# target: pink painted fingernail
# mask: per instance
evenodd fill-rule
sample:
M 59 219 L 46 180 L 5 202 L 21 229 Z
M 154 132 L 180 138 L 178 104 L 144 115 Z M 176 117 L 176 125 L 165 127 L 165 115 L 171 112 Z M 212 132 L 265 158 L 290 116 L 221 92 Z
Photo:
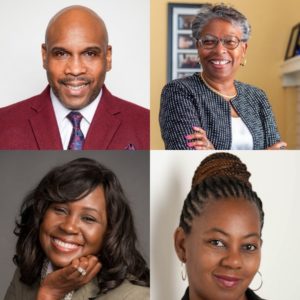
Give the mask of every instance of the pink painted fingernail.
M 189 140 L 191 138 L 190 135 L 186 135 L 185 138 L 185 139 Z
M 193 147 L 193 143 L 187 143 L 188 147 Z

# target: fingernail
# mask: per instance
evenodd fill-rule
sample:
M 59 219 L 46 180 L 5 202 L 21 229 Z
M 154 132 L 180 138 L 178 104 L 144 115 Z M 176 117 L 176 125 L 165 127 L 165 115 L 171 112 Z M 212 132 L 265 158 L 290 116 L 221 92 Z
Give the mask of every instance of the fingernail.
M 196 126 L 191 127 L 195 130 L 200 130 L 200 128 Z
M 187 140 L 191 138 L 190 135 L 186 135 L 185 138 L 186 140 L 187 138 Z
M 187 143 L 188 147 L 192 147 L 193 145 L 193 143 Z

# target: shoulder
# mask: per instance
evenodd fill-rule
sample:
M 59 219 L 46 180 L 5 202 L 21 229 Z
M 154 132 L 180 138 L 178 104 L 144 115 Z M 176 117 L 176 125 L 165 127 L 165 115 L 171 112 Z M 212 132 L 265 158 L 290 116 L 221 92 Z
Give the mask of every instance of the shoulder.
M 127 280 L 125 280 L 120 286 L 111 291 L 106 294 L 102 295 L 95 299 L 104 300 L 149 300 L 150 298 L 150 289 L 146 287 L 135 285 L 131 283 Z
M 253 97 L 257 97 L 256 99 L 258 100 L 265 99 L 267 98 L 266 93 L 261 89 L 249 84 L 243 83 L 239 81 L 235 81 L 235 84 L 237 88 L 239 93 L 243 95 L 245 97 L 249 97 L 249 96 Z
M 143 107 L 126 100 L 122 99 L 111 94 L 105 86 L 103 88 L 103 98 L 100 102 L 103 100 L 105 107 L 107 102 L 107 108 L 108 108 L 112 111 L 118 111 L 125 112 L 131 114 L 139 114 L 145 116 L 149 115 L 149 110 Z
M 262 298 L 261 298 L 257 295 L 252 290 L 248 288 L 246 291 L 246 295 L 248 300 L 266 300 Z
M 202 84 L 200 79 L 199 78 L 198 73 L 195 73 L 191 76 L 173 80 L 166 84 L 163 89 L 163 93 L 167 91 L 170 91 L 178 89 L 192 90 L 201 88 Z
M 49 92 L 49 88 L 47 87 L 42 93 L 21 101 L 2 108 L 0 108 L 0 110 L 1 120 L 4 116 L 5 119 L 12 117 L 20 116 L 20 117 L 28 115 L 32 110 L 33 109 L 38 109 L 46 102 L 45 99 L 50 99 Z
M 26 300 L 35 299 L 37 293 L 38 287 L 38 283 L 37 283 L 32 286 L 30 286 L 26 285 L 20 281 L 20 277 L 21 277 L 19 269 L 16 269 L 12 280 L 4 298 L 4 300 L 13 300 L 22 299 Z

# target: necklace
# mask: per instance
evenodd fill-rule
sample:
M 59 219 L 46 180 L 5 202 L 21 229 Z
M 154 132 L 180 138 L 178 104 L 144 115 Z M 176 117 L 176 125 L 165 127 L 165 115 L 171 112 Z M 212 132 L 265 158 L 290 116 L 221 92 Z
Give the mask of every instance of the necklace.
M 200 76 L 206 86 L 212 91 L 222 97 L 230 100 L 231 99 L 237 96 L 237 93 L 236 93 L 233 95 L 227 95 L 223 94 L 217 90 L 212 87 L 212 86 L 208 84 L 208 82 L 204 79 L 203 72 L 202 73 L 201 71 Z

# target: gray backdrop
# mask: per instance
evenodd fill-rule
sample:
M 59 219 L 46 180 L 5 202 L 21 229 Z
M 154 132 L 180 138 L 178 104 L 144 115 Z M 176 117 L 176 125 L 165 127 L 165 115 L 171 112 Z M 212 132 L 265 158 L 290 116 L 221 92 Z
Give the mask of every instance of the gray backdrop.
M 141 252 L 149 264 L 149 175 L 150 171 L 149 166 L 149 151 L 86 151 L 82 152 L 60 151 L 0 151 L 0 189 L 1 193 L 0 208 L 0 243 L 1 247 L 0 256 L 0 264 L 1 268 L 0 277 L 0 299 L 3 299 L 7 288 L 15 270 L 15 266 L 12 261 L 15 250 L 16 239 L 13 233 L 15 224 L 15 220 L 18 215 L 20 205 L 25 195 L 38 184 L 41 179 L 51 168 L 69 161 L 76 158 L 85 157 L 95 159 L 113 171 L 117 175 L 130 202 L 135 220 L 135 224 L 139 240 Z

